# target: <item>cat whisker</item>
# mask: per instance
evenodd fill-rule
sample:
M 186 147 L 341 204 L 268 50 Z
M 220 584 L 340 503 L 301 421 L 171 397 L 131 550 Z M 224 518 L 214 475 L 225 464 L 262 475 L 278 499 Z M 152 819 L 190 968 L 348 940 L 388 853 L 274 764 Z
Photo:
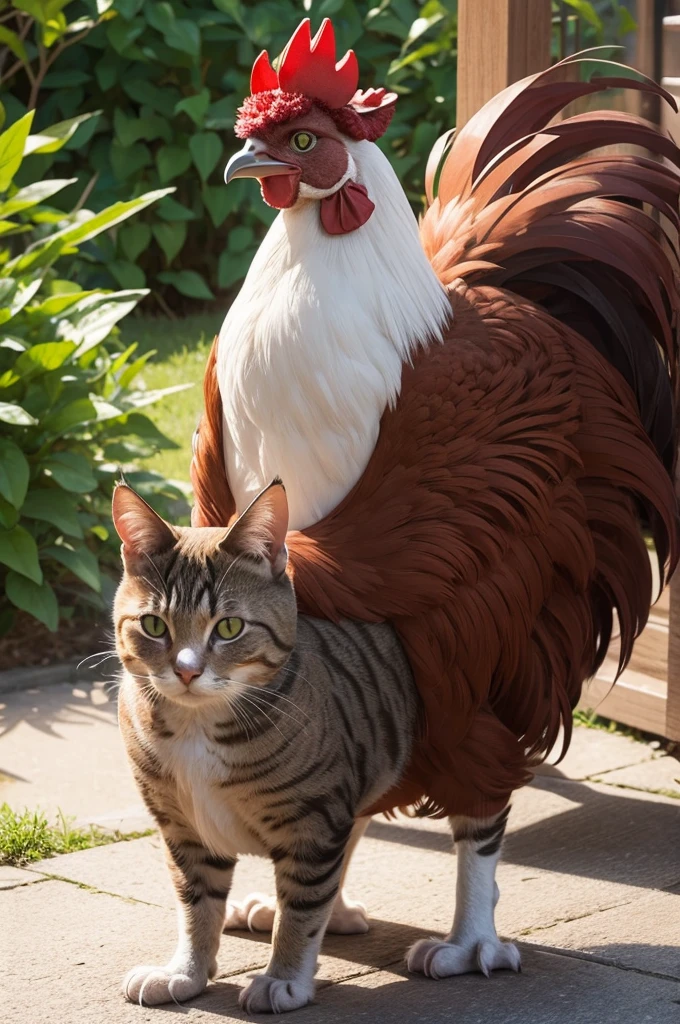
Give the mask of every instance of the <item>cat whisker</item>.
M 300 712 L 309 722 L 310 716 L 293 701 L 288 698 L 284 695 L 268 691 L 264 688 L 242 683 L 241 685 L 247 687 L 248 690 L 254 691 L 256 695 L 267 702 L 268 706 L 275 707 L 278 701 L 283 700 L 292 706 L 295 710 Z M 280 713 L 289 717 L 293 717 L 278 707 Z M 266 700 L 267 696 L 271 698 L 269 701 Z
M 259 706 L 249 697 L 243 693 L 239 693 L 238 698 L 244 700 L 253 706 L 256 710 L 264 715 L 273 727 L 277 729 L 284 740 L 286 739 L 285 735 L 279 727 L 263 708 Z
M 76 666 L 76 671 L 80 670 L 82 667 L 95 658 L 99 658 L 101 659 L 94 664 L 87 666 L 92 669 L 97 668 L 107 660 L 118 657 L 116 651 L 109 652 L 111 653 L 98 652 L 82 659 Z

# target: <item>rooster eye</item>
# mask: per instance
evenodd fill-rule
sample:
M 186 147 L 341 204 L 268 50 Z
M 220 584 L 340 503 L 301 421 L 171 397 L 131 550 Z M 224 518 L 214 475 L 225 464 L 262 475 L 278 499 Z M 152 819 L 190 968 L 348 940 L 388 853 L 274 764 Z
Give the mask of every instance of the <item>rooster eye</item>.
M 290 147 L 294 150 L 301 153 L 307 152 L 313 148 L 316 144 L 317 140 L 316 136 L 309 132 L 303 131 L 294 133 L 290 140 Z

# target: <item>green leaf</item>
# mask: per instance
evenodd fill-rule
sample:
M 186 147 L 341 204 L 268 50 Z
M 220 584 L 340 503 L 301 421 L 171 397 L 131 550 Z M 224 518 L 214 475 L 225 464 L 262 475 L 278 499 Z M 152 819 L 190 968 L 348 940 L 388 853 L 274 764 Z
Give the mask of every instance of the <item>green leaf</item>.
M 16 426 L 34 426 L 39 422 L 19 405 L 11 403 L 0 402 L 0 421 Z
M 168 31 L 175 24 L 175 14 L 171 4 L 167 2 L 155 2 L 147 3 L 146 8 L 146 17 L 149 24 L 159 32 L 163 33 Z
M 149 350 L 128 366 L 119 377 L 118 384 L 120 388 L 124 389 L 128 388 L 133 380 L 143 368 L 148 360 L 156 354 L 156 350 Z
M 51 435 L 60 435 L 82 424 L 96 420 L 97 416 L 95 408 L 91 401 L 86 398 L 79 398 L 53 413 L 43 418 L 41 422 L 42 430 Z
M 124 415 L 124 411 L 109 402 L 94 394 L 90 394 L 90 399 L 95 409 L 97 422 L 100 422 L 111 419 L 115 419 Z
M 16 607 L 29 613 L 44 624 L 53 632 L 57 630 L 59 618 L 59 611 L 57 599 L 53 589 L 48 583 L 37 584 L 30 580 L 14 572 L 8 572 L 5 582 L 5 591 L 8 598 Z
M 238 281 L 245 277 L 248 267 L 248 260 L 241 254 L 234 254 L 225 249 L 221 254 L 218 261 L 218 284 L 220 288 L 225 289 L 229 288 Z
M 35 112 L 30 111 L 0 135 L 0 192 L 6 191 L 10 185 L 23 160 L 24 150 Z
M 44 557 L 51 557 L 66 567 L 76 576 L 97 592 L 101 592 L 101 577 L 96 556 L 84 545 L 73 545 L 65 543 L 45 548 L 42 553 Z
M 170 265 L 182 248 L 186 239 L 187 233 L 187 227 L 186 222 L 179 222 L 171 223 L 158 223 L 153 226 L 153 234 L 164 253 L 166 261 L 166 265 Z
M 146 283 L 146 276 L 142 268 L 131 262 L 124 260 L 116 260 L 107 264 L 107 268 L 119 285 L 125 289 L 130 289 L 139 290 L 143 289 Z
M 0 216 L 8 216 L 32 207 L 43 202 L 64 188 L 75 183 L 78 178 L 58 179 L 34 182 L 17 191 L 13 197 L 0 204 Z
M 190 221 L 196 219 L 194 212 L 179 203 L 171 197 L 162 200 L 159 204 L 157 210 L 159 216 L 163 219 L 170 222 L 181 221 Z
M 55 452 L 42 462 L 42 467 L 63 489 L 77 493 L 87 493 L 96 489 L 97 485 L 88 460 L 78 453 L 70 452 Z
M 72 306 L 66 312 L 66 316 L 56 324 L 56 332 L 59 336 L 66 337 L 78 346 L 75 358 L 79 358 L 106 338 L 116 323 L 127 315 L 148 292 L 143 290 L 127 290 L 109 293 L 95 292 Z
M 134 223 L 132 224 L 127 224 L 118 232 L 118 240 L 120 248 L 127 260 L 134 263 L 141 254 L 147 249 L 152 237 L 151 229 L 149 225 L 144 223 Z
M 111 374 L 116 374 L 125 364 L 138 347 L 139 342 L 134 342 L 128 346 L 125 350 L 115 357 L 111 364 L 110 369 Z
M 17 509 L 21 508 L 25 498 L 29 481 L 29 463 L 20 448 L 7 438 L 0 438 L 0 495 Z
M 13 528 L 17 523 L 19 519 L 19 512 L 15 507 L 0 496 L 0 525 L 8 530 Z
M 219 162 L 223 152 L 223 147 L 219 135 L 213 132 L 198 132 L 189 139 L 189 147 L 194 163 L 198 170 L 202 180 L 206 181 Z
M 62 241 L 70 245 L 81 244 L 92 239 L 102 231 L 111 228 L 175 190 L 171 188 L 151 191 L 135 199 L 115 203 L 76 227 L 66 229 L 60 236 Z
M 62 491 L 55 488 L 48 489 L 32 489 L 28 493 L 21 509 L 22 516 L 51 524 L 65 534 L 81 539 L 83 535 L 83 531 L 77 516 L 77 499 L 70 497 Z
M 199 27 L 194 22 L 187 19 L 178 19 L 164 32 L 164 39 L 168 46 L 195 57 L 199 57 L 201 46 L 201 36 Z
M 10 320 L 27 305 L 38 291 L 42 283 L 42 277 L 39 273 L 20 278 L 16 285 L 16 290 L 10 300 L 6 296 L 3 305 L 0 309 L 0 325 Z M 5 282 L 9 285 L 15 285 L 14 281 L 6 278 Z
M 18 525 L 10 530 L 0 530 L 0 562 L 38 584 L 42 584 L 43 576 L 39 562 L 37 545 L 33 537 L 22 526 Z
M 26 64 L 29 60 L 25 45 L 17 33 L 9 29 L 5 25 L 0 25 L 0 43 L 5 45 L 17 58 Z
M 162 183 L 167 182 L 182 174 L 187 170 L 191 163 L 191 152 L 184 147 L 176 145 L 164 145 L 158 151 L 156 158 L 159 176 Z
M 172 284 L 180 294 L 193 298 L 209 300 L 214 299 L 214 295 L 204 280 L 196 271 L 186 270 L 179 271 L 164 271 L 158 274 L 158 279 L 164 283 Z
M 175 113 L 186 112 L 196 125 L 202 125 L 207 111 L 210 105 L 210 90 L 205 87 L 201 92 L 196 95 L 184 98 L 177 103 L 175 107 Z
M 94 117 L 98 117 L 103 111 L 93 111 L 63 121 L 41 130 L 38 134 L 29 136 L 26 140 L 23 155 L 26 156 L 35 153 L 52 153 L 58 151 L 73 137 L 79 126 Z
M 127 407 L 142 408 L 155 403 L 161 399 L 173 394 L 176 394 L 194 386 L 193 382 L 171 386 L 160 389 L 133 392 L 125 396 L 125 404 Z
M 228 246 L 230 252 L 239 254 L 244 252 L 254 241 L 254 235 L 251 227 L 239 226 L 230 232 Z
M 45 240 L 32 246 L 22 255 L 17 257 L 8 264 L 5 269 L 10 272 L 21 271 L 48 265 L 53 262 L 61 252 L 76 244 L 81 244 L 92 239 L 102 232 L 118 224 L 174 190 L 170 188 L 153 191 L 127 202 L 118 202 L 96 214 L 84 218 L 76 225 L 62 229 Z
M 75 350 L 76 346 L 72 341 L 63 341 L 61 342 L 50 342 L 38 344 L 33 346 L 20 355 L 15 364 L 15 370 L 23 376 L 31 375 L 37 372 L 47 372 L 59 368 Z
M 158 450 L 178 450 L 180 445 L 163 434 L 149 417 L 141 413 L 133 412 L 128 414 L 123 424 L 117 426 L 117 433 L 121 435 L 130 434 L 146 440 L 153 444 Z
M 234 201 L 229 189 L 223 185 L 219 186 L 211 186 L 205 185 L 202 193 L 204 202 L 213 223 L 214 227 L 220 227 L 228 215 L 234 209 Z

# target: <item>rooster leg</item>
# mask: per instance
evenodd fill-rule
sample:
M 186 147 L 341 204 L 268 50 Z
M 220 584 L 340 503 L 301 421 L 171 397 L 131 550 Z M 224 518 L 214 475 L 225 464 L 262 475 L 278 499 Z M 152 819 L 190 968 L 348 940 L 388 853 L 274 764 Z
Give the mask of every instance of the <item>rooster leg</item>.
M 365 905 L 347 898 L 344 886 L 350 859 L 371 818 L 362 817 L 357 819 L 346 850 L 339 892 L 336 898 L 326 932 L 333 934 L 358 934 L 367 932 L 369 928 L 368 914 Z M 273 928 L 276 909 L 276 898 L 256 891 L 241 901 L 228 901 L 224 930 L 244 930 L 270 932 Z
M 487 977 L 492 970 L 502 968 L 520 971 L 520 953 L 514 944 L 501 942 L 497 936 L 494 920 L 495 907 L 499 897 L 495 874 L 509 811 L 509 807 L 492 819 L 479 819 L 456 817 L 450 819 L 458 859 L 455 915 L 451 933 L 443 940 L 433 938 L 420 940 L 408 951 L 407 960 L 409 970 L 422 973 L 434 979 L 481 970 Z

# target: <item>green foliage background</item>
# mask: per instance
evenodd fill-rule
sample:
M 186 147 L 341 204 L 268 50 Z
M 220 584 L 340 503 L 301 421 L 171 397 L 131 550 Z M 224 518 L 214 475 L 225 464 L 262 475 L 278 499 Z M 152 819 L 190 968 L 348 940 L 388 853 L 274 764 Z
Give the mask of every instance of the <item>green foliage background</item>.
M 66 210 L 89 187 L 87 205 L 95 211 L 121 198 L 173 184 L 178 191 L 141 218 L 93 244 L 83 254 L 90 261 L 82 285 L 117 285 L 124 288 L 155 287 L 162 303 L 178 304 L 178 296 L 210 301 L 216 290 L 228 290 L 240 280 L 273 213 L 262 203 L 255 183 L 242 181 L 225 188 L 221 179 L 226 158 L 240 146 L 232 132 L 236 109 L 249 90 L 250 69 L 257 54 L 266 46 L 272 55 L 279 53 L 302 16 L 311 15 L 315 27 L 326 14 L 333 17 L 340 54 L 353 45 L 359 54 L 363 86 L 386 83 L 403 93 L 394 122 L 384 143 L 413 201 L 420 201 L 422 166 L 432 143 L 455 116 L 455 0 L 384 0 L 376 6 L 351 0 L 263 0 L 254 4 L 233 0 L 198 0 L 190 3 L 162 0 L 24 0 L 0 6 L 0 42 L 14 46 L 0 76 L 0 96 L 12 121 L 37 102 L 37 127 L 95 109 L 102 112 L 81 128 L 63 151 L 42 161 L 41 174 L 76 177 L 77 181 L 61 198 Z
M 81 250 L 77 274 L 82 286 L 152 287 L 156 304 L 183 308 L 187 299 L 209 301 L 238 284 L 274 212 L 263 204 L 253 181 L 237 181 L 226 190 L 221 179 L 225 162 L 238 145 L 232 132 L 236 109 L 248 92 L 251 64 L 263 47 L 278 55 L 302 17 L 309 14 L 315 29 L 325 15 L 333 18 L 340 55 L 351 46 L 358 54 L 363 85 L 384 84 L 401 94 L 396 116 L 381 146 L 386 150 L 415 208 L 421 205 L 423 168 L 432 143 L 455 121 L 457 0 L 230 0 L 0 0 L 0 95 L 10 123 L 36 106 L 36 128 L 92 110 L 101 113 L 85 122 L 63 150 L 35 161 L 31 176 L 75 177 L 76 181 L 57 201 L 67 211 L 86 193 L 87 206 L 96 212 L 114 202 L 171 184 L 177 192 L 128 225 Z M 567 0 L 583 22 L 582 42 L 601 39 L 605 15 L 621 30 L 626 12 L 616 0 Z

